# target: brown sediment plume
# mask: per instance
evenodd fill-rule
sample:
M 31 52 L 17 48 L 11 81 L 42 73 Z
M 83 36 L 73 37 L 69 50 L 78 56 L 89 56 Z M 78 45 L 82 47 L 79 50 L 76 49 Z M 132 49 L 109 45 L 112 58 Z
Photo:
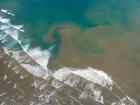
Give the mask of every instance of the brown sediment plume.
M 55 69 L 55 65 L 59 66 L 70 66 L 83 67 L 90 66 L 94 64 L 94 59 L 99 65 L 102 61 L 99 59 L 98 58 L 98 54 L 94 54 L 93 52 L 86 53 L 88 52 L 82 52 L 79 48 L 79 46 L 81 47 L 89 47 L 89 49 L 93 49 L 94 44 L 97 43 L 98 43 L 99 38 L 102 37 L 106 36 L 107 31 L 108 31 L 106 27 L 104 26 L 100 26 L 96 28 L 89 28 L 85 30 L 82 30 L 78 27 L 74 25 L 65 24 L 63 25 L 53 25 L 50 29 L 48 35 L 46 37 L 46 41 L 49 42 L 54 42 L 51 40 L 53 40 L 52 36 L 56 29 L 59 29 L 59 33 L 61 36 L 61 43 L 59 55 L 55 58 L 52 57 L 49 64 L 49 67 L 54 67 Z M 76 45 L 80 45 L 78 46 Z M 52 65 L 53 63 L 54 65 Z
M 96 28 L 92 28 L 82 31 L 80 29 L 76 27 L 70 28 L 71 27 L 63 28 L 60 30 L 60 34 L 62 37 L 62 43 L 60 49 L 60 51 L 57 57 L 52 57 L 50 60 L 48 67 L 52 69 L 56 69 L 60 68 L 64 66 L 68 67 L 81 68 L 85 68 L 89 66 L 94 68 L 101 69 L 110 74 L 124 89 L 126 91 L 137 99 L 139 100 L 140 93 L 138 90 L 140 89 L 139 78 L 138 80 L 140 72 L 139 67 L 135 64 L 139 65 L 137 61 L 139 61 L 138 58 L 135 62 L 131 60 L 133 55 L 134 56 L 136 52 L 130 47 L 129 42 L 131 38 L 131 37 L 128 38 L 128 35 L 124 35 L 121 37 L 114 37 L 108 36 L 105 34 L 110 34 L 109 29 L 103 26 L 101 26 Z M 78 41 L 78 39 L 80 35 L 82 36 L 85 42 L 86 40 L 85 44 L 92 43 L 93 45 L 92 41 L 95 40 L 97 41 L 98 45 L 105 49 L 105 53 L 93 53 L 95 52 L 88 53 L 80 51 L 75 45 L 77 43 L 76 40 Z M 129 36 L 133 35 L 134 33 L 133 31 Z M 138 32 L 137 32 L 135 33 L 140 33 Z
M 71 24 L 55 24 L 51 26 L 48 31 L 47 35 L 46 35 L 43 37 L 46 42 L 49 43 L 53 43 L 54 41 L 53 35 L 57 30 L 60 34 L 61 35 L 66 35 L 61 37 L 63 38 L 64 37 L 69 37 L 69 38 L 77 35 L 72 35 L 73 34 L 77 33 L 78 34 L 80 31 L 81 30 L 77 27 Z M 69 35 L 70 33 L 71 35 Z

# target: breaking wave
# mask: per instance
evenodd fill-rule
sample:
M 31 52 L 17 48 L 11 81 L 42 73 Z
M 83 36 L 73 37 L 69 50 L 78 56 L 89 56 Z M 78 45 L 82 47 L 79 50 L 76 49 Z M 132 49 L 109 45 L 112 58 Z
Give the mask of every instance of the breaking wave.
M 49 105 L 64 105 L 60 101 L 62 97 L 61 96 L 57 91 L 58 90 L 65 93 L 71 100 L 69 104 L 72 105 L 87 105 L 86 101 L 87 99 L 89 103 L 94 103 L 97 105 L 137 105 L 137 103 L 123 92 L 123 91 L 111 78 L 111 76 L 109 76 L 104 72 L 102 70 L 98 70 L 90 67 L 84 68 L 86 69 L 64 67 L 54 71 L 48 69 L 47 67 L 51 54 L 50 52 L 46 50 L 42 50 L 39 46 L 32 48 L 30 48 L 30 43 L 23 44 L 21 38 L 21 36 L 25 34 L 24 33 L 23 25 L 12 25 L 9 18 L 4 18 L 4 14 L 8 14 L 8 15 L 15 16 L 15 15 L 11 13 L 6 10 L 2 9 L 1 12 L 3 14 L 0 18 L 0 44 L 4 50 L 5 54 L 10 55 L 10 57 L 16 60 L 20 65 L 22 67 L 25 69 L 34 76 L 40 78 L 41 78 L 46 81 L 50 81 L 50 85 L 56 89 L 54 91 L 48 90 L 47 94 L 46 92 L 47 88 L 43 88 L 47 85 L 43 83 L 40 87 L 40 83 L 36 81 L 32 84 L 35 88 L 39 88 L 41 90 L 45 89 L 44 90 L 44 91 L 39 97 L 40 104 L 38 104 L 34 102 L 30 103 L 30 105 L 39 105 L 42 103 L 40 102 L 45 103 Z M 1 94 L 0 93 L 0 97 L 2 97 L 5 93 Z M 58 100 L 54 100 L 57 96 Z M 27 37 L 28 42 L 31 42 Z M 4 79 L 8 78 L 6 77 L 6 75 Z M 0 58 L 3 55 L 1 54 Z M 16 85 L 13 87 L 16 88 Z M 45 97 L 45 101 L 44 99 L 43 97 Z M 52 101 L 54 102 L 50 102 L 50 100 Z M 73 94 L 74 91 L 74 96 Z M 76 104 L 73 103 L 75 102 Z

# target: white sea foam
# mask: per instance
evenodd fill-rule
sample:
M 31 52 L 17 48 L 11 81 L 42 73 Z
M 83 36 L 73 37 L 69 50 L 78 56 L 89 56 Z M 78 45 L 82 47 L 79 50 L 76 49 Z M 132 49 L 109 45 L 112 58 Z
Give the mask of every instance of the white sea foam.
M 29 46 L 31 45 L 25 44 L 27 45 L 23 45 L 24 52 L 25 50 L 27 52 L 28 49 L 29 51 Z
M 92 82 L 93 83 L 97 84 L 109 89 L 113 87 L 113 82 L 109 76 L 107 74 L 102 71 L 91 68 L 90 67 L 85 69 L 81 69 L 67 68 L 63 67 L 65 68 L 62 68 L 56 71 L 53 75 L 53 77 L 60 81 L 62 81 L 66 84 L 72 87 L 76 86 L 76 84 L 80 83 L 80 79 L 74 78 L 75 76 L 80 77 Z M 93 98 L 94 100 L 103 104 L 104 102 L 104 98 L 101 93 L 102 91 L 102 90 L 94 88 L 94 85 L 92 88 L 90 88 L 90 92 L 92 89 L 93 93 Z M 86 99 L 89 95 L 90 97 L 90 93 L 87 92 L 88 89 L 89 91 L 89 88 L 85 88 L 87 89 L 81 93 L 79 97 L 81 99 Z M 58 87 L 57 85 L 59 84 L 56 84 L 56 87 Z M 90 84 L 89 86 L 91 87 Z
M 17 70 L 19 68 L 16 66 L 12 68 L 10 69 L 12 70 Z
M 16 73 L 14 74 L 19 74 L 20 72 L 20 70 L 18 69 L 14 71 Z
M 78 90 L 82 92 L 81 93 L 79 97 L 79 98 L 84 99 L 85 99 L 89 96 L 93 98 L 96 101 L 102 104 L 106 103 L 106 102 L 110 100 L 105 100 L 104 94 L 101 92 L 103 91 L 102 88 L 99 87 L 97 88 L 96 84 L 103 87 L 109 91 L 110 91 L 110 95 L 111 93 L 113 98 L 114 97 L 118 98 L 119 101 L 115 102 L 110 103 L 110 105 L 112 105 L 114 104 L 112 103 L 117 103 L 115 105 L 137 105 L 136 102 L 126 95 L 116 84 L 111 78 L 111 77 L 107 75 L 107 74 L 100 70 L 94 69 L 90 67 L 84 69 L 80 69 L 70 68 L 62 67 L 64 68 L 61 68 L 55 72 L 53 73 L 53 77 L 60 81 L 61 81 L 65 84 L 71 87 L 75 88 L 76 85 L 81 82 L 79 79 L 75 78 L 75 74 L 78 77 L 84 78 L 86 80 L 90 81 L 95 84 L 96 88 L 95 88 L 93 84 L 86 85 L 89 87 L 86 87 L 84 91 Z M 124 97 L 117 95 L 118 94 L 122 94 Z M 118 93 L 113 92 L 117 89 Z M 58 86 L 57 85 L 56 83 L 56 89 Z M 90 93 L 88 92 L 89 90 L 90 92 Z M 53 84 L 54 86 L 54 83 Z
M 9 54 L 8 50 L 4 47 L 3 48 L 4 51 L 8 56 Z
M 4 92 L 0 94 L 0 98 L 1 97 L 7 94 L 8 93 Z
M 109 91 L 113 92 L 112 89 L 115 85 L 116 87 L 116 83 L 114 83 L 110 76 L 109 76 L 104 72 L 100 70 L 94 69 L 90 67 L 83 69 L 70 68 L 64 67 L 57 70 L 52 74 L 52 72 L 52 71 L 47 68 L 48 62 L 51 55 L 47 50 L 43 50 L 39 47 L 37 47 L 30 49 L 29 48 L 30 45 L 22 45 L 20 40 L 19 39 L 20 36 L 19 35 L 20 32 L 24 32 L 23 27 L 23 25 L 13 25 L 10 23 L 10 19 L 5 19 L 7 18 L 0 17 L 0 22 L 3 24 L 0 24 L 0 30 L 7 34 L 4 34 L 0 33 L 0 40 L 4 41 L 3 42 L 3 44 L 8 41 L 6 38 L 7 35 L 11 36 L 11 38 L 12 38 L 22 47 L 23 51 L 19 51 L 9 50 L 8 48 L 4 47 L 4 49 L 5 53 L 9 55 L 10 52 L 12 55 L 11 57 L 18 61 L 20 63 L 21 67 L 25 68 L 26 70 L 35 76 L 40 78 L 47 79 L 48 76 L 51 75 L 56 79 L 56 80 L 51 83 L 52 87 L 59 88 L 64 86 L 57 82 L 57 79 L 59 81 L 60 81 L 69 86 L 73 88 L 75 88 L 80 81 L 80 78 L 82 78 L 86 80 L 92 82 L 90 83 L 97 84 L 105 88 Z M 88 89 L 93 92 L 93 98 L 94 100 L 103 104 L 106 101 L 103 96 L 102 91 L 101 89 L 97 89 L 93 86 L 92 88 L 86 87 L 84 91 L 79 90 L 81 93 L 79 97 L 80 98 L 85 98 L 89 96 L 91 95 L 87 92 Z M 136 105 L 136 103 L 130 98 L 126 95 L 124 93 L 124 98 L 122 98 L 118 96 L 120 99 L 120 101 L 111 103 L 110 105 L 126 105 L 126 100 L 129 104 L 130 101 L 130 104 L 128 105 Z M 6 10 L 1 10 L 2 12 L 7 13 L 9 12 Z M 35 82 L 35 87 L 36 87 L 40 84 L 36 83 Z M 32 59 L 35 63 L 36 64 L 32 64 Z M 117 87 L 117 89 L 121 92 L 120 88 Z M 6 76 L 5 74 L 4 80 L 6 80 Z M 45 87 L 43 84 L 41 89 Z M 28 62 L 28 63 L 25 61 L 26 59 Z M 56 95 L 52 93 L 51 95 Z
M 11 68 L 12 67 L 12 63 L 10 61 L 7 66 L 9 67 L 7 68 Z
M 82 77 L 88 80 L 94 82 L 92 83 L 96 83 L 102 86 L 107 87 L 111 87 L 113 84 L 113 82 L 110 76 L 109 76 L 104 72 L 100 70 L 94 69 L 90 67 L 89 67 L 85 69 L 72 71 L 72 73 L 73 73 Z
M 15 15 L 9 12 L 7 11 L 9 10 L 1 9 L 1 12 L 3 12 L 13 16 L 15 16 Z
M 105 87 L 111 88 L 113 84 L 113 81 L 111 79 L 111 77 L 110 77 L 105 73 L 103 71 L 94 69 L 89 67 L 90 68 L 82 69 L 67 68 L 64 68 L 66 67 L 62 68 L 55 72 L 53 75 L 55 78 L 61 81 L 65 80 L 67 78 L 72 74 L 74 74 L 86 79 L 86 80 L 91 81 L 94 83 L 98 84 Z
M 38 66 L 33 65 L 33 66 L 29 64 L 22 64 L 20 65 L 29 71 L 27 72 L 29 72 L 35 76 L 38 77 L 45 79 L 47 78 L 49 74 L 48 71 L 42 68 L 42 69 Z
M 4 81 L 8 78 L 6 74 L 5 74 L 3 79 Z
M 59 81 L 55 79 L 54 79 L 51 84 L 51 86 L 55 87 L 56 89 L 60 89 L 62 86 L 63 88 L 63 84 L 59 82 L 61 81 Z
M 48 62 L 50 55 L 50 53 L 46 50 L 41 50 L 41 48 L 40 47 L 36 47 L 36 48 L 28 50 L 27 52 L 34 60 L 38 62 L 38 64 L 40 64 L 43 68 L 47 69 Z
M 0 22 L 8 24 L 10 23 L 10 19 L 8 19 L 0 17 Z
M 14 89 L 17 88 L 17 84 L 15 83 L 13 87 Z
M 7 19 L 0 17 L 0 22 L 4 23 L 2 24 L 5 24 L 0 26 L 0 30 L 4 30 L 2 31 L 9 35 L 20 44 L 20 45 L 26 53 L 30 56 L 39 64 L 45 69 L 47 69 L 48 60 L 50 56 L 50 53 L 46 50 L 41 50 L 41 49 L 40 47 L 32 48 L 34 49 L 29 49 L 29 45 L 27 44 L 28 45 L 23 45 L 22 47 L 21 41 L 19 39 L 19 33 L 20 31 L 23 32 L 25 31 L 21 28 L 23 28 L 23 25 L 13 25 L 10 23 L 10 19 Z M 6 41 L 8 40 L 3 40 L 3 43 Z M 1 36 L 3 36 L 2 34 Z
M 23 26 L 24 25 L 12 25 L 10 21 L 10 19 L 6 18 L 4 18 L 0 16 L 0 22 L 4 24 L 5 24 L 3 27 L 5 26 L 5 28 L 9 27 L 12 28 L 21 32 L 24 32 L 23 28 L 22 30 Z

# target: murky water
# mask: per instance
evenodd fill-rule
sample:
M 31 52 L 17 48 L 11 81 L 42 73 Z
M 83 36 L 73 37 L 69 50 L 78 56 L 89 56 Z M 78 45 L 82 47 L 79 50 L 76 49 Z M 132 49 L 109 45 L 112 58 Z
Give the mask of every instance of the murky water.
M 140 63 L 140 44 L 139 40 L 140 14 L 140 2 L 137 0 L 129 1 L 121 0 L 111 0 L 107 1 L 89 0 L 86 1 L 82 0 L 73 1 L 75 0 L 26 0 L 22 1 L 14 0 L 0 0 L 0 78 L 0 105 L 140 105 Z

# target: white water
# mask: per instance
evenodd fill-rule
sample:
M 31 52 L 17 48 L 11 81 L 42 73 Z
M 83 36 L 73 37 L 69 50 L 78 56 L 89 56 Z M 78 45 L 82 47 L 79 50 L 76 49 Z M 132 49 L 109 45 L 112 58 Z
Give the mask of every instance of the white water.
M 22 33 L 24 32 L 23 27 L 23 25 L 13 25 L 10 23 L 10 19 L 7 19 L 1 16 L 0 19 L 0 30 L 4 33 L 0 33 L 0 40 L 2 44 L 8 43 L 9 42 L 9 38 L 12 38 L 15 42 L 21 46 L 22 50 L 15 50 L 15 48 L 11 49 L 5 46 L 3 48 L 6 54 L 10 55 L 10 53 L 12 58 L 13 58 L 20 63 L 21 67 L 25 68 L 28 72 L 37 77 L 42 78 L 47 80 L 49 76 L 50 76 L 61 82 L 61 83 L 54 81 L 52 82 L 52 86 L 59 89 L 61 86 L 61 89 L 64 85 L 62 83 L 80 91 L 80 94 L 78 98 L 77 96 L 77 101 L 81 99 L 82 100 L 86 99 L 86 98 L 90 97 L 94 100 L 102 104 L 103 104 L 111 100 L 106 100 L 106 96 L 103 94 L 103 90 L 101 87 L 105 88 L 108 92 L 109 91 L 112 96 L 118 98 L 119 96 L 119 101 L 110 102 L 109 104 L 112 105 L 136 105 L 136 102 L 134 101 L 125 94 L 116 84 L 111 78 L 111 76 L 109 76 L 104 72 L 100 70 L 95 69 L 90 67 L 88 67 L 84 69 L 80 69 L 64 67 L 59 69 L 54 72 L 53 72 L 47 68 L 48 63 L 51 55 L 47 50 L 40 50 L 42 49 L 38 46 L 34 48 L 30 49 L 29 48 L 30 45 L 22 45 L 19 37 L 20 37 L 20 33 Z M 83 88 L 82 86 L 83 90 L 80 90 L 78 86 L 78 84 L 82 81 L 81 79 L 85 80 L 89 83 L 84 87 Z M 1 12 L 3 12 L 13 16 L 15 16 L 14 14 L 10 13 L 6 10 L 1 10 Z M 116 95 L 118 94 L 113 91 L 117 88 L 118 92 L 122 94 L 124 95 L 122 96 Z M 35 81 L 35 86 L 36 88 L 38 84 Z M 86 91 L 90 89 L 90 93 Z M 6 77 L 6 75 L 4 79 L 5 81 Z M 51 95 L 56 95 L 52 93 Z M 100 88 L 95 88 L 98 87 Z M 125 104 L 128 103 L 130 104 Z
M 9 12 L 7 11 L 9 10 L 1 9 L 1 12 L 3 12 L 13 16 L 15 16 L 15 15 Z

